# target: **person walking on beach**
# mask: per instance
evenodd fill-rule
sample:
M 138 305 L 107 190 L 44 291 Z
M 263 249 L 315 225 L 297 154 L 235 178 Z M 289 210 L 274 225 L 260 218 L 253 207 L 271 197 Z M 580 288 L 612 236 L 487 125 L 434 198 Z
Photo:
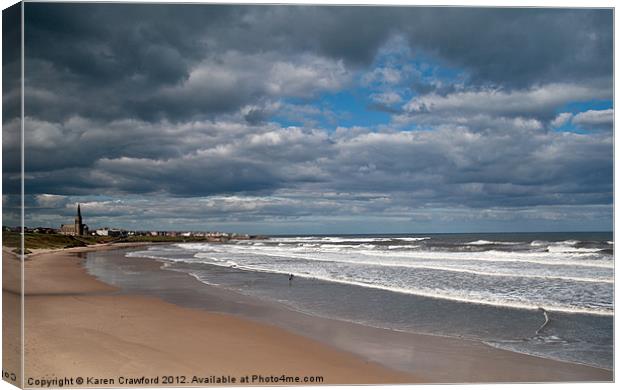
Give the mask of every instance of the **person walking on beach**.
M 292 284 L 292 281 L 294 277 L 293 273 L 292 275 L 291 273 L 289 276 L 289 286 L 293 285 Z

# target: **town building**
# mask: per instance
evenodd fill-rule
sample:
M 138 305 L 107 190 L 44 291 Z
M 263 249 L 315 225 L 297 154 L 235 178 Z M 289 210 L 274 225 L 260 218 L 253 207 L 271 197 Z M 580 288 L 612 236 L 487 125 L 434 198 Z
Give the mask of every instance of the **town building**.
M 119 229 L 104 227 L 105 228 L 96 229 L 94 233 L 98 236 L 118 237 L 122 237 L 127 236 L 127 231 L 123 230 L 124 229 Z

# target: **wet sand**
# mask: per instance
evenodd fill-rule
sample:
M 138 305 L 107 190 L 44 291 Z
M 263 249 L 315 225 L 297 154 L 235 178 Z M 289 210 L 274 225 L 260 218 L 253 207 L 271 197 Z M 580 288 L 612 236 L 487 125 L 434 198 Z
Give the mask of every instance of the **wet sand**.
M 186 376 L 189 381 L 194 376 L 229 375 L 239 378 L 246 375 L 322 376 L 325 384 L 392 383 L 607 381 L 614 379 L 611 371 L 534 357 L 493 348 L 478 342 L 442 337 L 398 332 L 290 313 L 214 287 L 206 286 L 185 274 L 161 270 L 161 263 L 149 260 L 134 259 L 133 279 L 144 281 L 131 288 L 119 289 L 91 277 L 82 266 L 89 248 L 38 254 L 30 257 L 26 263 L 25 341 L 26 345 L 26 378 L 86 376 L 117 378 L 121 376 Z M 106 261 L 127 262 L 121 250 L 105 253 Z M 389 361 L 402 363 L 388 367 L 377 362 Z M 9 281 L 4 288 L 9 290 L 13 287 Z M 394 345 L 404 346 L 396 351 Z

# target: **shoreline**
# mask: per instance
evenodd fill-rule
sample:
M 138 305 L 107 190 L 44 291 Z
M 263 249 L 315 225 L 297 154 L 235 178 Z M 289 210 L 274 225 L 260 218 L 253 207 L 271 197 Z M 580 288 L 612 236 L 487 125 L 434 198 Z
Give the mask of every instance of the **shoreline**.
M 538 381 L 586 380 L 583 378 L 610 378 L 614 374 L 609 370 L 581 363 L 568 362 L 499 348 L 480 341 L 450 336 L 417 333 L 370 326 L 344 320 L 324 317 L 299 311 L 284 304 L 271 302 L 224 288 L 203 283 L 194 276 L 183 272 L 170 272 L 164 260 L 134 257 L 124 257 L 123 251 L 100 261 L 112 274 L 106 275 L 106 269 L 99 269 L 97 259 L 89 259 L 89 272 L 105 280 L 109 278 L 121 280 L 124 273 L 140 275 L 140 281 L 131 278 L 118 284 L 131 291 L 146 291 L 169 302 L 190 307 L 199 307 L 220 312 L 229 313 L 271 324 L 335 346 L 342 350 L 348 350 L 390 367 L 420 375 L 433 377 L 431 383 L 475 382 Z M 470 355 L 471 361 L 460 359 L 459 353 Z M 487 370 L 471 370 L 474 365 L 487 367 Z M 187 291 L 178 291 L 178 285 L 187 286 Z M 153 284 L 162 285 L 161 288 L 150 288 Z M 168 289 L 176 289 L 175 293 L 169 294 Z M 411 356 L 413 352 L 421 356 Z M 351 333 L 350 337 L 342 336 Z
M 134 304 L 156 310 L 172 311 L 181 310 L 186 318 L 177 320 L 177 327 L 188 322 L 197 312 L 201 315 L 221 317 L 227 322 L 234 322 L 236 326 L 256 328 L 268 327 L 279 341 L 285 336 L 293 338 L 293 343 L 310 343 L 324 352 L 327 357 L 345 359 L 349 364 L 358 367 L 352 371 L 361 371 L 355 375 L 340 373 L 333 373 L 335 380 L 326 380 L 324 384 L 339 383 L 343 384 L 366 383 L 466 383 L 574 381 L 611 381 L 614 372 L 582 364 L 565 362 L 504 350 L 480 342 L 433 335 L 408 333 L 367 327 L 356 324 L 343 326 L 332 325 L 341 330 L 353 331 L 365 338 L 377 337 L 397 340 L 404 337 L 415 346 L 421 368 L 414 373 L 391 369 L 375 362 L 371 362 L 361 356 L 344 350 L 341 345 L 297 334 L 289 328 L 284 328 L 278 324 L 253 321 L 244 315 L 223 314 L 200 308 L 188 308 L 154 294 L 130 295 L 97 279 L 86 271 L 84 262 L 87 252 L 127 249 L 128 245 L 104 244 L 95 248 L 86 247 L 35 253 L 27 257 L 26 265 L 37 264 L 40 269 L 58 268 L 58 263 L 71 264 L 63 273 L 70 271 L 74 279 L 71 284 L 78 289 L 67 289 L 68 285 L 59 290 L 58 283 L 27 283 L 26 299 L 27 305 L 27 315 L 41 315 L 36 311 L 41 309 L 39 300 L 50 298 L 37 296 L 43 293 L 60 295 L 66 301 L 77 296 L 107 310 L 107 317 L 118 313 L 119 308 Z M 456 380 L 437 374 L 447 366 L 441 360 L 451 361 L 461 365 L 460 370 L 467 376 Z M 307 362 L 307 353 L 296 356 L 294 366 L 311 366 L 317 362 Z M 42 330 L 33 327 L 26 320 L 26 345 L 30 334 Z M 26 371 L 41 370 L 45 365 L 27 365 Z M 36 266 L 26 272 L 27 278 L 36 276 Z M 129 246 L 145 246 L 153 243 L 138 243 Z M 320 321 L 337 323 L 342 321 L 324 319 Z M 50 341 L 38 338 L 37 342 L 44 344 Z M 144 261 L 158 264 L 158 269 L 161 263 L 149 259 Z M 360 373 L 366 374 L 365 380 L 358 377 Z M 227 295 L 230 301 L 230 293 L 226 291 L 220 295 Z M 432 362 L 420 361 L 432 357 Z M 83 305 L 74 310 L 85 310 Z M 170 274 L 170 271 L 158 270 Z M 464 361 L 462 355 L 468 356 Z
M 119 289 L 99 281 L 87 273 L 82 264 L 88 252 L 123 248 L 112 244 L 95 248 L 90 247 L 34 254 L 25 261 L 26 288 L 25 295 L 25 352 L 26 356 L 25 377 L 28 388 L 28 378 L 77 377 L 115 378 L 124 377 L 186 376 L 188 382 L 173 384 L 183 386 L 199 386 L 205 382 L 189 383 L 191 377 L 229 376 L 240 378 L 247 375 L 259 374 L 263 376 L 322 377 L 322 381 L 308 384 L 418 383 L 424 381 L 419 377 L 389 369 L 351 354 L 273 326 L 232 316 L 178 306 L 151 296 L 122 294 Z M 17 272 L 19 262 L 4 253 L 5 286 L 5 297 L 18 286 L 12 286 L 11 272 Z M 117 385 L 118 383 L 93 383 L 96 387 Z
M 521 351 L 515 351 L 506 348 L 502 348 L 484 340 L 459 336 L 439 334 L 435 334 L 426 332 L 412 332 L 407 330 L 397 329 L 382 326 L 362 324 L 349 320 L 333 317 L 327 317 L 304 311 L 284 303 L 267 302 L 261 298 L 248 297 L 246 294 L 221 287 L 217 285 L 210 285 L 203 282 L 195 275 L 189 274 L 188 275 L 206 288 L 218 289 L 222 291 L 224 295 L 230 295 L 230 299 L 238 300 L 249 299 L 254 299 L 261 302 L 265 306 L 282 306 L 282 310 L 286 311 L 293 312 L 297 315 L 328 321 L 340 322 L 356 326 L 361 326 L 389 332 L 395 332 L 405 334 L 413 334 L 423 337 L 435 337 L 449 339 L 459 342 L 463 341 L 482 344 L 496 350 L 505 351 L 521 355 L 548 360 L 556 362 L 609 371 L 612 371 L 607 368 L 585 363 L 538 355 Z M 134 257 L 133 259 L 149 262 L 155 262 L 161 265 L 166 265 L 167 261 L 148 258 Z M 252 317 L 244 314 L 235 314 L 245 318 L 252 320 Z M 158 268 L 163 272 L 171 272 L 171 270 L 167 270 L 165 266 Z M 165 296 L 156 292 L 151 293 L 158 296 Z M 281 327 L 285 327 L 282 325 L 275 325 Z M 433 297 L 433 299 L 443 299 Z M 261 321 L 266 322 L 263 318 Z

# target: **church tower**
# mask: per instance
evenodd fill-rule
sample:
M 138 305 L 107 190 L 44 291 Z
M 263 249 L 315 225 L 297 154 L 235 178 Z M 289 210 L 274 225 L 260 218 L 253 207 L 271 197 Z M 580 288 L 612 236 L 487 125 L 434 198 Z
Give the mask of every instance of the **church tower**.
M 85 235 L 84 234 L 84 226 L 82 222 L 82 219 L 79 202 L 78 204 L 77 209 L 77 215 L 75 218 L 75 234 L 79 236 Z

